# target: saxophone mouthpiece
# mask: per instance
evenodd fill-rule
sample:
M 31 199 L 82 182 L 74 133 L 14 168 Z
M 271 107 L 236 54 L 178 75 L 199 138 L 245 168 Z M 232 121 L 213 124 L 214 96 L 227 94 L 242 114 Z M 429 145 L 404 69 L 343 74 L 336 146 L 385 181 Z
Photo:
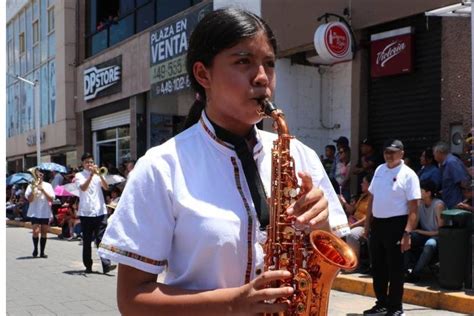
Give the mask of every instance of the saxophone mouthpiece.
M 262 111 L 265 115 L 270 116 L 273 111 L 277 109 L 276 108 L 272 102 L 268 99 L 266 98 L 264 98 L 260 100 L 260 103 L 262 107 Z

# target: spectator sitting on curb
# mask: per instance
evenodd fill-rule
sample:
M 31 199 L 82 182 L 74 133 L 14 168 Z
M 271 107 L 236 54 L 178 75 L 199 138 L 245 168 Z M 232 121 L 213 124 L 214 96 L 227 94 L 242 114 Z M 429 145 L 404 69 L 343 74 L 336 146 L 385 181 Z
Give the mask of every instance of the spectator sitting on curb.
M 407 282 L 415 282 L 419 281 L 421 272 L 432 260 L 436 256 L 438 248 L 438 228 L 443 225 L 443 221 L 441 217 L 441 213 L 445 208 L 443 201 L 433 197 L 436 190 L 436 186 L 434 182 L 430 180 L 425 180 L 420 183 L 422 201 L 418 207 L 418 228 L 411 231 L 411 249 L 405 253 L 405 258 L 406 268 L 411 267 L 414 262 L 413 268 L 406 278 Z

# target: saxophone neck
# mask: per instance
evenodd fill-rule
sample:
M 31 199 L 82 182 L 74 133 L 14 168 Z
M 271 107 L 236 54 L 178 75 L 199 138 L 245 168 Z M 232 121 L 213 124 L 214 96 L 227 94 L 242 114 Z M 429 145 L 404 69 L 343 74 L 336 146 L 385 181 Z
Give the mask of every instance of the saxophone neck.
M 263 99 L 261 103 L 262 108 L 261 111 L 264 116 L 270 117 L 272 118 L 274 122 L 275 128 L 277 131 L 279 136 L 286 135 L 290 135 L 288 126 L 285 120 L 285 117 L 283 112 L 279 109 L 277 109 L 273 103 L 267 99 Z

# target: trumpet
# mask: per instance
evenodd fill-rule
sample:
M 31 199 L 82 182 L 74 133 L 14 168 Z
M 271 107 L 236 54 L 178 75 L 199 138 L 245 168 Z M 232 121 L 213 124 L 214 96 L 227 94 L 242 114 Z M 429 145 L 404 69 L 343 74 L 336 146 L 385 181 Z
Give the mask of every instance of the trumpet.
M 98 168 L 94 168 L 94 173 L 100 176 L 106 176 L 108 173 L 108 169 L 105 167 L 102 167 Z

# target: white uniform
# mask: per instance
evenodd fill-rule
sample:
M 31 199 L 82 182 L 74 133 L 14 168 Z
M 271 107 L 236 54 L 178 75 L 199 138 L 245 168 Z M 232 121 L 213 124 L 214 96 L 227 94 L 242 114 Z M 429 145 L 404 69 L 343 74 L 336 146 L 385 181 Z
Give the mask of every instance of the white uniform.
M 394 168 L 388 168 L 386 163 L 379 166 L 376 170 L 370 185 L 369 190 L 373 196 L 373 200 L 372 213 L 375 218 L 385 218 L 404 215 L 408 215 L 408 201 L 419 199 L 421 198 L 421 191 L 418 177 L 414 171 L 403 163 L 403 159 L 400 164 Z
M 37 195 L 34 199 L 29 205 L 27 215 L 28 217 L 41 218 L 48 218 L 52 217 L 51 207 L 44 193 L 38 190 L 35 190 Z M 50 183 L 42 181 L 41 185 L 46 193 L 54 199 L 55 197 L 55 193 Z M 32 190 L 32 186 L 28 184 L 25 194 L 26 198 L 35 193 Z
M 150 273 L 159 274 L 168 265 L 165 283 L 188 289 L 210 289 L 240 286 L 255 277 L 256 271 L 263 268 L 263 250 L 260 244 L 263 240 L 254 206 L 241 163 L 231 145 L 227 144 L 216 138 L 213 127 L 203 114 L 200 122 L 160 146 L 152 148 L 139 160 L 128 180 L 115 213 L 106 230 L 99 251 L 100 255 Z M 317 154 L 295 139 L 290 143 L 297 170 L 309 171 L 316 186 L 321 187 L 329 201 L 330 223 L 336 233 L 345 234 L 349 232 L 346 217 Z M 276 135 L 258 130 L 256 134 L 257 143 L 254 149 L 254 157 L 267 193 L 270 192 L 271 162 L 271 147 Z
M 82 172 L 76 173 L 74 181 L 79 190 L 79 203 L 78 216 L 95 217 L 107 214 L 106 206 L 102 192 L 102 189 L 100 177 L 98 175 L 94 175 L 91 181 L 87 190 L 83 192 L 79 187 L 86 182 L 90 176 L 90 172 L 87 170 L 83 170 Z

